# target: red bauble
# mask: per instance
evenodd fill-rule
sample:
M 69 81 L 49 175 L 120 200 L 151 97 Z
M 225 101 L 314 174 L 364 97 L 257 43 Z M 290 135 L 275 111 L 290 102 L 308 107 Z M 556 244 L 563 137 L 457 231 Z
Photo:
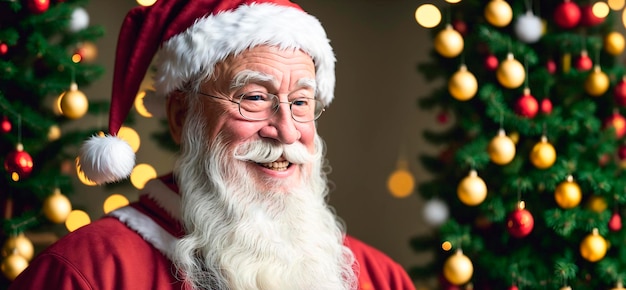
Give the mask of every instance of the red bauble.
M 543 114 L 547 115 L 551 114 L 553 107 L 552 103 L 549 98 L 545 98 L 541 100 L 540 105 L 540 110 Z
M 494 71 L 498 68 L 499 62 L 498 58 L 495 55 L 491 54 L 485 58 L 485 68 L 489 71 Z
M 580 71 L 587 71 L 593 68 L 593 62 L 589 56 L 586 50 L 583 50 L 580 56 L 576 59 L 575 64 L 575 68 Z
M 612 215 L 608 224 L 609 229 L 612 231 L 617 231 L 621 230 L 622 226 L 622 224 L 621 217 L 618 212 L 614 212 Z
M 614 99 L 617 104 L 621 106 L 626 106 L 626 77 L 624 77 L 615 85 L 614 90 Z
M 468 32 L 468 27 L 466 23 L 466 22 L 457 19 L 452 22 L 452 27 L 463 36 L 465 36 Z
M 519 290 L 519 288 L 515 285 L 513 285 L 509 287 L 509 290 Z
M 534 219 L 531 213 L 528 210 L 519 208 L 512 212 L 511 212 L 507 218 L 506 225 L 508 231 L 513 237 L 520 238 L 527 236 L 531 232 L 534 227 Z
M 598 25 L 604 22 L 604 20 L 606 19 L 595 16 L 592 10 L 592 5 L 587 4 L 580 6 L 581 16 L 580 23 L 581 25 L 589 27 Z
M 620 138 L 624 136 L 625 133 L 626 135 L 626 119 L 618 112 L 614 112 L 610 117 L 606 119 L 604 124 L 605 128 L 614 128 L 615 132 L 616 138 Z
M 535 117 L 539 109 L 539 105 L 536 99 L 531 95 L 529 90 L 526 88 L 522 97 L 518 99 L 516 103 L 515 110 L 517 114 L 523 117 L 531 118 Z
M 0 42 L 0 56 L 7 54 L 8 50 L 8 45 L 6 43 Z
M 30 11 L 35 14 L 40 14 L 48 10 L 48 9 L 50 5 L 50 0 L 27 0 L 27 6 Z
M 556 73 L 557 68 L 557 64 L 556 63 L 553 59 L 549 59 L 546 63 L 546 68 L 549 73 L 552 74 Z
M 575 3 L 569 0 L 565 0 L 565 1 L 557 6 L 554 12 L 554 21 L 558 26 L 562 28 L 567 29 L 573 28 L 579 24 L 581 17 L 581 11 L 579 6 Z
M 6 157 L 4 164 L 5 170 L 11 174 L 11 175 L 15 174 L 19 175 L 17 179 L 13 178 L 13 180 L 17 180 L 28 177 L 32 171 L 33 165 L 33 161 L 31 156 L 25 151 L 23 151 L 23 147 L 19 144 L 16 150 L 9 153 Z
M 0 132 L 5 133 L 5 134 L 10 132 L 12 128 L 12 124 L 11 123 L 5 115 L 0 123 Z
M 619 147 L 617 153 L 619 159 L 622 160 L 626 160 L 626 145 L 622 145 L 620 146 Z

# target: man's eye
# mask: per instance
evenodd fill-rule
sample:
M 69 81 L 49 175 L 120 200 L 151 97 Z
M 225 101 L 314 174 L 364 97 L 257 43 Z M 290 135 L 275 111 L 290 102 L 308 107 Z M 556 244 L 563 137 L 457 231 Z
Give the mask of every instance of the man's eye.
M 292 105 L 297 106 L 307 106 L 308 104 L 308 100 L 306 99 L 297 99 L 292 102 Z
M 242 100 L 249 101 L 267 101 L 268 99 L 267 95 L 257 92 L 249 92 L 251 93 L 247 93 L 242 96 Z

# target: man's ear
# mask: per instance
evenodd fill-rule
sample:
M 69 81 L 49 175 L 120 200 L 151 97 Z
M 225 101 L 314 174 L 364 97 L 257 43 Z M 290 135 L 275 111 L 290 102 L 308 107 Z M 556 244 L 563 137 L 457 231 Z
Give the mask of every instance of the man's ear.
M 169 128 L 170 133 L 173 139 L 176 144 L 180 144 L 182 136 L 183 125 L 184 123 L 187 111 L 187 105 L 185 93 L 179 91 L 175 91 L 170 93 L 167 97 L 166 109 Z

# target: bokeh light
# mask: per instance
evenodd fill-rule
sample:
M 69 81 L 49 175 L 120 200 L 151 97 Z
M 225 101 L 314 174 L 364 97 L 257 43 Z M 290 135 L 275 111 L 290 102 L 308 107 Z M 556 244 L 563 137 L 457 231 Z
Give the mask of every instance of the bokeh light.
M 603 19 L 607 17 L 610 11 L 610 9 L 607 3 L 599 1 L 592 5 L 592 12 L 596 17 L 601 18 Z
M 142 116 L 147 118 L 151 118 L 153 116 L 147 109 L 144 103 L 144 99 L 146 95 L 146 91 L 140 91 L 136 96 L 134 104 L 134 106 L 137 112 Z
M 608 6 L 613 10 L 620 10 L 625 7 L 626 1 L 626 0 L 608 0 Z
M 138 189 L 142 189 L 148 181 L 157 177 L 156 170 L 152 166 L 148 164 L 142 163 L 135 166 L 130 175 L 130 180 L 134 187 Z
M 75 164 L 76 172 L 78 178 L 84 185 L 93 186 L 97 185 L 98 184 L 93 181 L 92 181 L 86 177 L 79 164 L 80 164 L 80 160 L 78 156 L 75 160 Z
M 443 242 L 441 246 L 444 251 L 450 251 L 452 249 L 452 245 L 451 242 L 447 241 L 446 241 L 444 242 Z
M 440 11 L 435 5 L 431 4 L 423 4 L 416 9 L 415 14 L 415 18 L 418 24 L 426 28 L 431 28 L 437 26 L 441 22 L 442 16 Z
M 140 139 L 139 135 L 135 130 L 131 128 L 126 126 L 122 126 L 119 131 L 117 135 L 119 138 L 127 142 L 135 153 L 137 152 L 140 146 Z
M 460 0 L 446 0 L 446 2 L 451 3 L 458 3 L 462 1 Z
M 129 200 L 124 196 L 120 194 L 111 194 L 105 201 L 103 205 L 103 209 L 105 214 L 107 214 L 112 211 L 129 204 Z
M 85 212 L 81 210 L 72 210 L 68 216 L 65 222 L 66 229 L 70 232 L 72 232 L 77 229 L 90 223 L 91 221 L 89 215 Z
M 139 5 L 144 6 L 151 6 L 155 3 L 156 3 L 157 0 L 138 0 L 136 1 Z

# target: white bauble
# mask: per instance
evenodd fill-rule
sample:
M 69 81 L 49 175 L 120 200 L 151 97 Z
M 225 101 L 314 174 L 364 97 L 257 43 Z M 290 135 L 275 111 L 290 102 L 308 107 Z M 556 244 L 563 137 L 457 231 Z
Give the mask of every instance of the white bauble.
M 543 34 L 543 24 L 541 19 L 533 14 L 531 11 L 527 11 L 525 14 L 518 17 L 515 22 L 514 29 L 516 35 L 518 39 L 526 43 L 535 43 L 540 39 Z
M 89 23 L 89 15 L 85 9 L 81 7 L 77 7 L 72 13 L 71 18 L 68 29 L 72 32 L 77 32 L 88 27 Z
M 423 211 L 424 217 L 426 221 L 429 225 L 435 226 L 439 226 L 448 220 L 449 214 L 449 209 L 446 203 L 440 199 L 434 198 L 427 201 L 424 205 Z

